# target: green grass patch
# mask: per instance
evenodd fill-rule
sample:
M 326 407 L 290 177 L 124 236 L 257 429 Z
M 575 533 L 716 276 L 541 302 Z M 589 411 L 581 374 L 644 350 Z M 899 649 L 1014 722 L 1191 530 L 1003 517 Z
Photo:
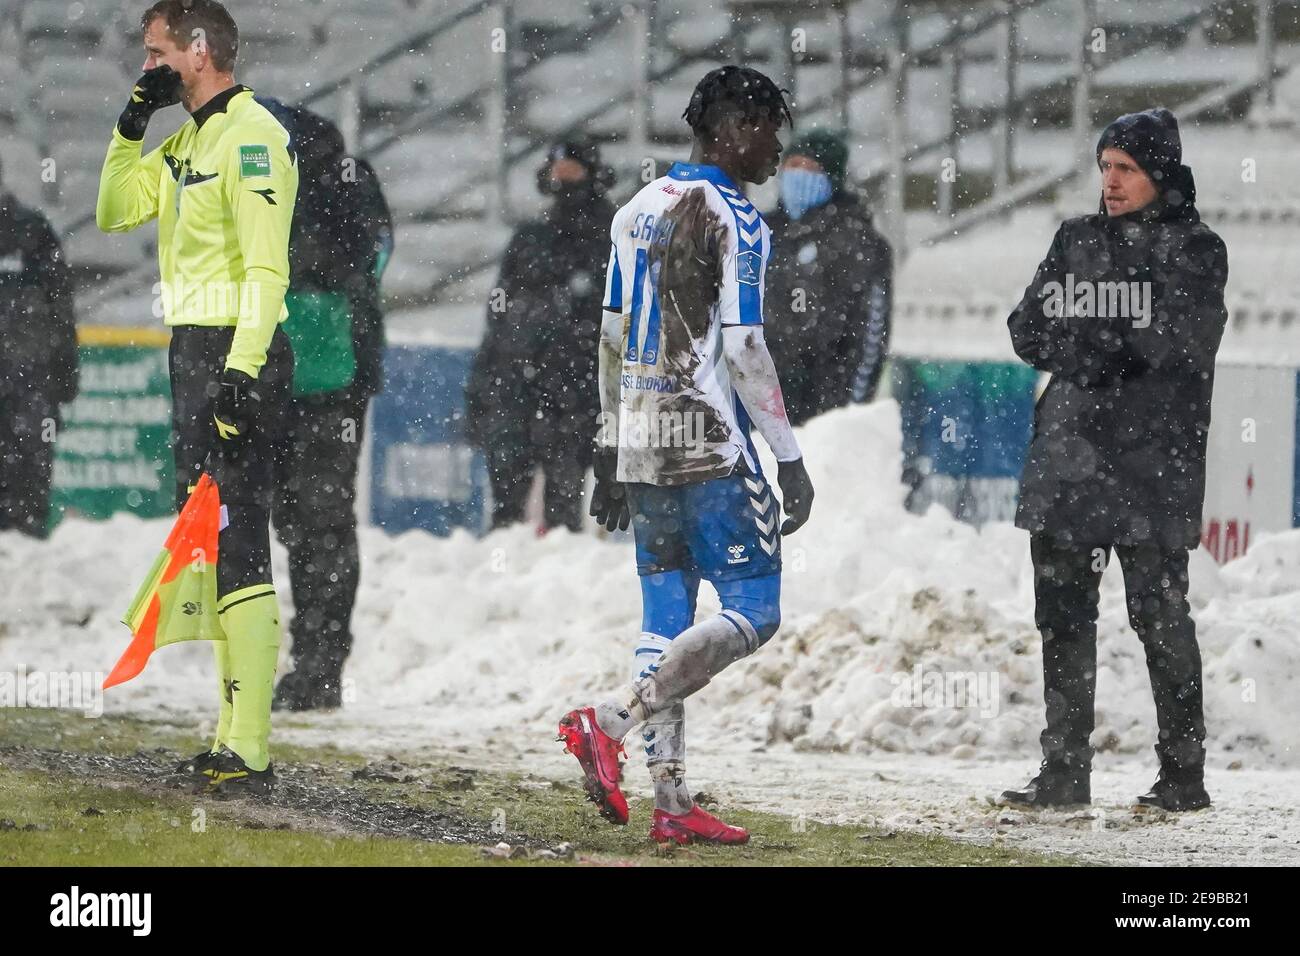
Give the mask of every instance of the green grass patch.
M 828 824 L 749 809 L 705 806 L 751 832 L 751 843 L 742 847 L 695 846 L 662 850 L 649 841 L 650 801 L 632 800 L 630 825 L 616 828 L 603 821 L 582 793 L 575 764 L 572 780 L 550 780 L 536 775 L 469 768 L 458 755 L 385 752 L 384 759 L 328 748 L 275 745 L 275 759 L 282 776 L 294 767 L 311 767 L 306 779 L 346 789 L 374 803 L 400 803 L 488 824 L 494 838 L 509 843 L 572 844 L 579 862 L 641 865 L 920 866 L 1074 865 L 1076 861 L 996 844 L 986 846 L 924 834 L 883 831 L 865 826 Z M 105 864 L 128 865 L 467 865 L 485 862 L 479 848 L 410 839 L 340 834 L 331 822 L 304 820 L 241 800 L 227 801 L 134 785 L 131 779 L 70 779 L 7 766 L 0 750 L 0 820 L 12 821 L 0 838 L 0 865 Z M 68 711 L 30 710 L 0 712 L 0 745 L 120 755 L 163 748 L 183 755 L 196 749 L 194 732 L 173 722 L 114 716 L 88 720 Z M 392 775 L 399 783 L 353 777 L 367 766 Z M 201 810 L 205 829 L 195 831 Z
M 250 866 L 296 866 L 328 864 L 342 866 L 466 866 L 482 862 L 477 848 L 389 838 L 325 834 L 307 830 L 280 830 L 239 818 L 235 809 L 210 800 L 136 791 L 126 787 L 75 783 L 41 773 L 0 767 L 0 866 Z

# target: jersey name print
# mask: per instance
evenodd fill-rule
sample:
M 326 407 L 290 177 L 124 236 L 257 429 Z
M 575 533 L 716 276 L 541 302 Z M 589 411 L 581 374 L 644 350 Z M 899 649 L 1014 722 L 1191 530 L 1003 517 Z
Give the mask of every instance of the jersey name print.
M 644 187 L 614 216 L 604 309 L 623 316 L 622 373 L 620 378 L 618 480 L 656 485 L 681 485 L 730 475 L 742 456 L 751 470 L 757 468 L 746 413 L 734 390 L 723 351 L 722 330 L 725 326 L 761 324 L 764 275 L 770 248 L 770 231 L 758 211 L 718 167 L 677 162 L 667 174 Z

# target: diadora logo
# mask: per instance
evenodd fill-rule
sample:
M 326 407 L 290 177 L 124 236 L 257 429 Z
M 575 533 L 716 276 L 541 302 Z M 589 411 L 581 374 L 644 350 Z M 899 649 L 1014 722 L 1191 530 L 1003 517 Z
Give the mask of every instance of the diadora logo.
M 736 544 L 728 547 L 729 554 L 728 563 L 732 565 L 746 563 L 749 561 L 749 557 L 745 554 L 746 547 L 742 544 Z
M 183 602 L 182 609 L 183 613 L 188 616 L 193 616 L 202 612 L 202 607 L 201 603 L 190 601 Z

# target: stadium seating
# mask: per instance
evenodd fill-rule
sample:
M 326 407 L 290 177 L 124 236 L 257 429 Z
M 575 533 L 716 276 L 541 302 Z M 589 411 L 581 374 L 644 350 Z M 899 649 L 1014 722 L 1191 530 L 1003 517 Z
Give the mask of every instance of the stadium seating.
M 660 162 L 681 155 L 688 145 L 681 112 L 699 75 L 723 61 L 730 41 L 729 9 L 744 13 L 746 61 L 781 74 L 780 25 L 746 11 L 746 0 L 658 0 L 647 70 L 656 80 L 643 92 L 632 58 L 638 26 L 618 0 L 513 0 L 505 62 L 490 46 L 501 10 L 475 0 L 307 0 L 273 3 L 230 0 L 241 27 L 241 80 L 289 102 L 305 100 L 358 136 L 352 146 L 376 164 L 397 217 L 397 249 L 385 290 L 403 320 L 432 327 L 485 297 L 511 224 L 541 209 L 533 178 L 544 144 L 577 128 L 601 140 L 620 177 L 619 196 L 633 189 L 647 152 Z M 127 237 L 99 237 L 90 221 L 104 141 L 129 82 L 139 73 L 139 0 L 0 0 L 0 153 L 9 189 L 42 207 L 67 236 L 69 257 L 87 285 L 114 276 L 130 295 L 147 290 L 152 244 L 147 230 Z M 1207 4 L 1185 0 L 1097 1 L 1109 51 L 1098 60 L 1091 105 L 1095 122 L 1158 100 L 1172 109 L 1251 75 L 1256 68 L 1253 3 Z M 1278 14 L 1279 109 L 1265 122 L 1252 117 L 1249 92 L 1206 113 L 1184 133 L 1201 182 L 1206 217 L 1238 232 L 1242 246 L 1264 247 L 1273 231 L 1294 228 L 1300 188 L 1294 177 L 1271 174 L 1295 151 L 1296 133 L 1284 123 L 1293 98 L 1290 71 L 1300 37 L 1293 3 L 1283 3 Z M 981 315 L 964 274 L 981 276 L 983 293 L 1002 309 L 1024 279 L 1024 258 L 1041 253 L 1035 240 L 1018 253 L 1011 223 L 1046 222 L 1088 192 L 1086 181 L 1044 191 L 1032 206 L 932 248 L 917 243 L 942 225 L 930 204 L 942 150 L 909 161 L 903 229 L 908 255 L 899 277 L 900 307 L 921 315 L 949 313 L 959 301 Z M 1018 179 L 1050 171 L 1076 151 L 1070 125 L 1076 0 L 1043 0 L 1020 14 L 1013 168 Z M 888 159 L 889 94 L 879 77 L 889 49 L 890 2 L 883 0 L 849 2 L 851 173 L 874 200 Z M 917 54 L 908 76 L 905 130 L 909 146 L 942 139 L 949 127 L 947 76 L 941 57 L 923 50 L 952 30 L 952 9 L 967 11 L 964 29 L 988 4 L 908 3 L 907 43 Z M 994 156 L 991 136 L 977 131 L 997 116 L 1000 33 L 972 29 L 962 48 L 962 121 L 973 127 L 960 143 L 960 171 L 967 184 L 991 180 Z M 808 40 L 791 83 L 800 128 L 838 124 L 838 32 L 833 18 L 819 9 L 800 21 Z M 1261 171 L 1253 199 L 1222 184 L 1240 176 L 1241 142 L 1250 141 Z M 505 109 L 508 194 L 496 203 L 494 166 L 501 147 L 490 123 Z M 84 319 L 113 321 L 134 311 L 91 293 Z M 648 143 L 639 145 L 631 128 L 634 99 L 645 91 Z M 496 80 L 507 66 L 515 80 L 510 99 L 494 103 Z M 179 111 L 169 111 L 149 130 L 149 146 L 180 120 Z M 420 34 L 463 11 L 470 13 L 426 44 Z M 343 80 L 356 81 L 351 94 L 317 92 Z M 54 158 L 55 182 L 41 182 L 42 161 Z M 939 261 L 962 265 L 936 272 Z

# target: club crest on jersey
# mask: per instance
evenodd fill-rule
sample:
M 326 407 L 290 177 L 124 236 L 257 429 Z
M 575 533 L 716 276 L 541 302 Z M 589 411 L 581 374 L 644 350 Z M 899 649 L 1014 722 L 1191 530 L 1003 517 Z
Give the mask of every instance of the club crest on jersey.
M 758 286 L 761 262 L 761 254 L 756 251 L 745 251 L 738 254 L 736 266 L 737 272 L 736 279 L 740 283 Z
M 742 544 L 736 544 L 728 547 L 729 556 L 726 562 L 730 565 L 734 565 L 748 563 L 749 557 L 745 553 L 746 547 Z
M 243 145 L 239 146 L 240 154 L 240 179 L 255 177 L 269 177 L 272 172 L 271 161 L 268 147 L 261 145 Z

